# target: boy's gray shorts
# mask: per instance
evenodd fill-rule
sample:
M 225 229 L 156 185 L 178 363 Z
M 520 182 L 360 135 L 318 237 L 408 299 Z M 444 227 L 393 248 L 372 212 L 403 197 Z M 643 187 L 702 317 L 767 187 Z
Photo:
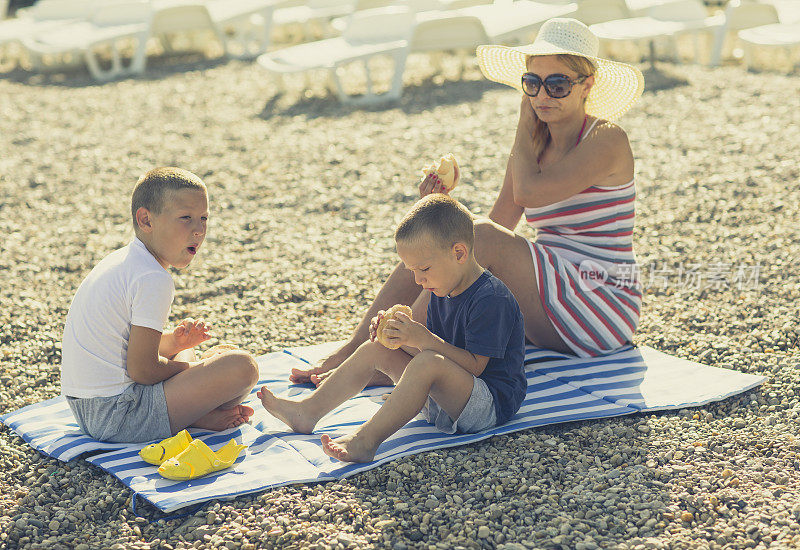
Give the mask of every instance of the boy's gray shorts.
M 116 443 L 135 443 L 163 439 L 172 436 L 163 383 L 162 382 L 152 385 L 145 385 L 134 383 L 119 395 L 107 397 L 81 398 L 67 397 L 67 401 L 79 426 L 85 433 L 98 440 Z
M 429 396 L 426 406 L 422 410 L 429 423 L 435 425 L 437 429 L 450 434 L 457 433 L 474 433 L 495 427 L 497 421 L 493 397 L 485 381 L 473 376 L 473 388 L 468 401 L 458 418 L 454 420 Z

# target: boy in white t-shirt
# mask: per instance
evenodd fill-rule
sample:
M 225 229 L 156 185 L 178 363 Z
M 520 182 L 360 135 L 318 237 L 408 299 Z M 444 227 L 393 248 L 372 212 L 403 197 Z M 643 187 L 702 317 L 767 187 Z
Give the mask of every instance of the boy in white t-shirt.
M 62 390 L 81 429 L 96 439 L 113 442 L 141 442 L 166 438 L 189 426 L 221 431 L 245 423 L 254 412 L 251 407 L 240 404 L 258 380 L 258 367 L 252 356 L 240 350 L 221 351 L 198 361 L 193 348 L 208 339 L 210 327 L 201 320 L 185 319 L 174 330 L 164 331 L 174 293 L 173 280 L 167 269 L 188 267 L 204 240 L 208 215 L 207 189 L 201 179 L 192 173 L 178 168 L 157 168 L 143 175 L 135 186 L 131 201 L 135 238 L 126 246 L 111 253 L 98 263 L 78 288 L 67 316 L 63 337 L 61 374 Z

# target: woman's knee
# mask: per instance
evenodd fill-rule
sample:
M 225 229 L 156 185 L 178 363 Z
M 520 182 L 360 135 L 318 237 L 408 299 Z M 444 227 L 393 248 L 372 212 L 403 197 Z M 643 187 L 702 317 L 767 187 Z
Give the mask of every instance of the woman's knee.
M 480 218 L 473 221 L 475 233 L 474 250 L 475 257 L 479 264 L 486 268 L 490 267 L 498 253 L 503 252 L 508 245 L 516 238 L 514 233 L 487 218 Z

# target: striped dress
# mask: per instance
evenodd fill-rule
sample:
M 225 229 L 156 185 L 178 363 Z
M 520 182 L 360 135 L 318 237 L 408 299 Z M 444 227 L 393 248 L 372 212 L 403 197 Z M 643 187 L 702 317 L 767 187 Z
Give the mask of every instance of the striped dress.
M 611 352 L 630 342 L 638 324 L 642 300 L 642 292 L 632 241 L 634 222 L 635 185 L 633 180 L 623 185 L 611 187 L 593 186 L 569 198 L 547 206 L 525 209 L 526 222 L 537 230 L 536 240 L 529 241 L 539 291 L 545 311 L 561 338 L 578 357 L 591 357 Z

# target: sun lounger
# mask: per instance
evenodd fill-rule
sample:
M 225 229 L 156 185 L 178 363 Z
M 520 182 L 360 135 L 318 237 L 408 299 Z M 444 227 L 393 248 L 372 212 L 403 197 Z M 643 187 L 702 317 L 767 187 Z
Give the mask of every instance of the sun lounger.
M 205 1 L 167 0 L 153 0 L 153 24 L 152 34 L 160 39 L 166 50 L 172 50 L 172 37 L 182 34 L 210 33 L 220 42 L 226 55 L 241 58 L 252 58 L 266 51 L 269 45 L 272 25 L 272 15 L 276 2 L 271 0 L 209 0 Z
M 66 55 L 73 55 L 79 58 L 83 57 L 92 76 L 100 82 L 122 76 L 141 73 L 145 68 L 146 45 L 150 29 L 151 6 L 148 0 L 113 2 L 99 5 L 93 9 L 90 19 L 83 21 L 74 21 L 40 32 L 22 41 L 29 54 L 35 68 L 41 69 L 52 65 L 51 59 L 59 60 Z M 132 59 L 126 67 L 123 63 L 120 52 L 120 43 L 128 43 L 132 41 L 135 45 Z M 99 50 L 109 50 L 111 55 L 111 64 L 109 68 L 101 67 Z
M 758 47 L 773 50 L 784 50 L 790 62 L 794 68 L 793 58 L 796 50 L 800 45 L 800 23 L 779 23 L 742 30 L 737 34 L 744 47 L 744 60 L 746 68 L 750 69 L 755 66 L 755 51 Z
M 708 16 L 704 4 L 698 0 L 680 0 L 653 6 L 649 11 L 647 16 L 616 20 L 591 25 L 591 29 L 600 40 L 601 45 L 618 42 L 632 42 L 638 45 L 650 43 L 651 62 L 654 62 L 655 50 L 655 42 L 662 41 L 669 43 L 676 62 L 680 62 L 677 46 L 677 38 L 686 35 L 694 35 L 696 62 L 701 61 L 699 38 L 701 34 L 713 32 L 724 23 L 724 15 Z
M 32 7 L 17 11 L 17 18 L 0 21 L 0 65 L 10 67 L 18 63 L 22 52 L 22 41 L 41 33 L 46 32 L 66 24 L 85 19 L 89 16 L 93 0 L 41 0 Z
M 481 5 L 453 11 L 432 10 L 415 12 L 407 7 L 387 8 L 354 13 L 350 16 L 348 26 L 342 37 L 293 46 L 260 56 L 257 61 L 262 68 L 279 75 L 323 69 L 329 70 L 335 92 L 341 101 L 347 103 L 357 102 L 370 103 L 378 100 L 399 98 L 402 92 L 402 80 L 406 59 L 410 52 L 432 52 L 475 48 L 479 44 L 490 42 L 514 42 L 527 39 L 543 22 L 552 17 L 567 15 L 575 11 L 576 4 L 546 4 L 521 0 L 509 5 Z M 364 63 L 367 80 L 367 94 L 356 99 L 345 92 L 337 73 L 339 67 L 357 61 Z M 381 95 L 374 94 L 368 60 L 378 55 L 393 56 L 395 69 L 389 91 Z M 381 13 L 406 15 L 386 15 L 398 19 L 388 25 L 391 31 L 375 32 L 377 26 L 368 19 Z M 361 34 L 364 27 L 371 27 L 366 40 Z
M 725 10 L 725 20 L 723 25 L 716 29 L 710 62 L 710 66 L 719 66 L 726 41 L 730 41 L 730 37 L 737 38 L 738 31 L 755 27 L 778 23 L 779 19 L 776 7 L 772 4 L 747 0 L 730 0 Z
M 511 3 L 497 3 L 489 5 L 481 5 L 459 10 L 460 15 L 473 16 L 480 20 L 487 34 L 494 43 L 513 44 L 518 44 L 531 42 L 532 35 L 538 30 L 542 23 L 554 17 L 568 17 L 577 10 L 577 5 L 573 3 L 564 3 L 554 4 L 524 0 L 518 0 Z
M 218 28 L 219 33 L 223 38 L 223 44 L 226 54 L 232 57 L 247 59 L 252 59 L 267 51 L 270 42 L 274 10 L 276 4 L 275 0 L 211 0 L 206 3 L 212 23 Z
M 356 100 L 346 93 L 338 74 L 342 66 L 361 61 L 365 68 L 367 87 L 366 93 L 359 101 L 368 103 L 383 98 L 373 92 L 369 60 L 378 55 L 392 56 L 396 69 L 391 88 L 386 96 L 392 98 L 397 97 L 402 86 L 402 71 L 396 68 L 404 65 L 414 20 L 414 13 L 407 8 L 381 8 L 354 13 L 350 16 L 348 26 L 342 36 L 294 46 L 262 55 L 256 60 L 261 67 L 281 77 L 286 74 L 323 70 L 328 72 L 333 88 L 341 101 L 347 103 Z
M 626 4 L 625 0 L 580 0 L 578 3 L 577 11 L 571 16 L 587 25 L 591 25 L 602 22 L 627 18 L 632 16 Z
M 356 10 L 356 0 L 309 0 L 307 4 L 276 9 L 273 18 L 273 24 L 276 28 L 281 27 L 293 27 L 300 30 L 303 38 L 318 35 L 323 35 L 332 20 L 339 17 L 345 17 Z

